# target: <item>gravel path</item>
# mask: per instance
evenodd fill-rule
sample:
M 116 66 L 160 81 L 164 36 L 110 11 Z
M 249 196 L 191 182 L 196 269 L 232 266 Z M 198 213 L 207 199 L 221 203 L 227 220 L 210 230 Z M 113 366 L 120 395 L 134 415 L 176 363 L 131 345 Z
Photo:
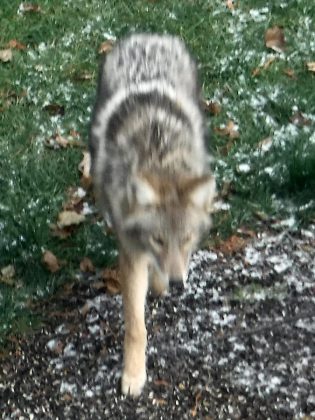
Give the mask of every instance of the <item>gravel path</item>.
M 297 233 L 277 233 L 261 234 L 235 255 L 226 255 L 221 252 L 200 251 L 195 254 L 191 263 L 189 285 L 183 294 L 176 291 L 159 300 L 149 297 L 147 306 L 148 350 L 148 381 L 143 394 L 138 400 L 122 397 L 119 391 L 119 383 L 122 349 L 123 327 L 121 313 L 121 297 L 108 295 L 100 288 L 95 288 L 95 275 L 84 276 L 65 292 L 51 300 L 41 309 L 50 314 L 47 325 L 31 337 L 19 340 L 14 351 L 0 360 L 0 419 L 187 419 L 308 419 L 315 418 L 315 225 Z

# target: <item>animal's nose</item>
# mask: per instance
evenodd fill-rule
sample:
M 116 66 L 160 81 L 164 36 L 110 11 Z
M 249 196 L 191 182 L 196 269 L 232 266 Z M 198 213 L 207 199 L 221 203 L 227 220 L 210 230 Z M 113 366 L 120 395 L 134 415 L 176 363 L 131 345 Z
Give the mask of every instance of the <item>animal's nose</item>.
M 173 290 L 177 292 L 183 292 L 185 288 L 185 286 L 184 282 L 182 278 L 170 278 L 170 287 L 171 291 Z

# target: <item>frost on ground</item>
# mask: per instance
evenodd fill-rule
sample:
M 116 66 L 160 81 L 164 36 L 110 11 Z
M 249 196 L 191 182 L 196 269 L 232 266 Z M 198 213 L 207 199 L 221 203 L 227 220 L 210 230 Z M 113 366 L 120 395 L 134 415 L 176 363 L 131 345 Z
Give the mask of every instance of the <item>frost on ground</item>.
M 191 262 L 188 284 L 183 294 L 173 291 L 161 299 L 148 298 L 146 313 L 148 336 L 148 382 L 140 399 L 132 400 L 121 396 L 119 390 L 120 370 L 122 359 L 123 323 L 121 313 L 121 297 L 108 295 L 92 287 L 95 276 L 84 275 L 67 295 L 62 294 L 48 303 L 49 323 L 34 336 L 22 339 L 11 353 L 1 359 L 0 402 L 2 419 L 25 419 L 32 418 L 61 419 L 78 417 L 84 419 L 122 418 L 153 419 L 175 418 L 256 419 L 285 419 L 314 418 L 315 412 L 315 225 L 298 233 L 286 232 L 262 233 L 236 255 L 224 255 L 216 250 L 196 252 Z

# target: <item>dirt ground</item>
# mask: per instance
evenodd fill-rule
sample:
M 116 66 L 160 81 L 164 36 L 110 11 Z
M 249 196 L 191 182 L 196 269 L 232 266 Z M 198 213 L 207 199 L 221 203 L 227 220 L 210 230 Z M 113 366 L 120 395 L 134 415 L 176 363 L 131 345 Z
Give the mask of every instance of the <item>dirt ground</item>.
M 260 234 L 236 253 L 217 251 L 197 251 L 191 262 L 188 286 L 183 293 L 175 290 L 161 299 L 148 298 L 146 317 L 148 333 L 148 382 L 141 397 L 135 400 L 121 396 L 119 383 L 122 354 L 123 327 L 120 295 L 111 296 L 95 285 L 95 275 L 81 275 L 76 283 L 65 292 L 43 305 L 42 310 L 50 315 L 46 326 L 28 338 L 18 340 L 14 350 L 0 359 L 0 418 L 5 419 L 206 419 L 315 419 L 315 225 L 298 232 L 272 232 Z

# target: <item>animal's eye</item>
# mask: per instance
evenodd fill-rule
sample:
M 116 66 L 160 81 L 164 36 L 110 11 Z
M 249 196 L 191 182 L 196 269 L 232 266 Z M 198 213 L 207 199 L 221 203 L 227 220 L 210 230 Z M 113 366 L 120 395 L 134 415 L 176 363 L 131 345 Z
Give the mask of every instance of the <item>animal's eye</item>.
M 161 236 L 157 236 L 153 235 L 151 238 L 152 241 L 154 245 L 160 248 L 162 248 L 163 247 L 165 242 L 164 241 L 162 237 Z

